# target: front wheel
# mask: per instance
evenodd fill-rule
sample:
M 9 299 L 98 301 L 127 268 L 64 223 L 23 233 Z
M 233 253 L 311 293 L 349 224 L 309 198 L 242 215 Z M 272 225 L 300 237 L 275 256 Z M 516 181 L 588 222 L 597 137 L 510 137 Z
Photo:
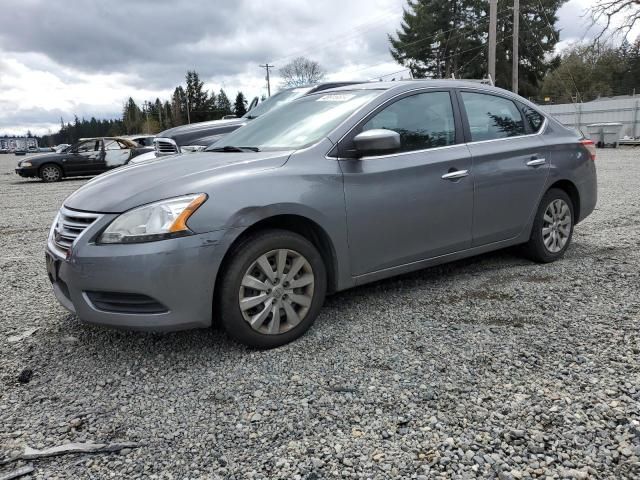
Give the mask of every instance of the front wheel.
M 574 223 L 574 208 L 570 197 L 563 190 L 552 188 L 544 195 L 541 201 L 536 214 L 530 239 L 524 247 L 525 254 L 534 261 L 542 263 L 549 263 L 562 257 L 569 246 L 572 238 Z
M 62 169 L 58 166 L 54 164 L 47 164 L 40 168 L 40 177 L 43 181 L 48 183 L 52 182 L 56 182 L 62 179 L 63 174 Z
M 220 280 L 217 297 L 217 312 L 226 331 L 234 339 L 248 346 L 262 348 L 271 348 L 283 345 L 297 338 L 307 331 L 313 323 L 324 301 L 327 283 L 325 266 L 322 257 L 312 243 L 298 234 L 283 230 L 268 230 L 248 237 L 234 250 Z

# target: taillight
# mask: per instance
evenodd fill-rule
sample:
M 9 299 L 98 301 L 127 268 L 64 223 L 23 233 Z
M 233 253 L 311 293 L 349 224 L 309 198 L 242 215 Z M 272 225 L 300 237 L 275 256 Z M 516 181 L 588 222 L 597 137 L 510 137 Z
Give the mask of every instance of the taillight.
M 586 148 L 589 153 L 591 160 L 595 161 L 596 157 L 596 148 L 594 143 L 592 140 L 584 139 L 585 140 L 581 140 L 582 145 Z

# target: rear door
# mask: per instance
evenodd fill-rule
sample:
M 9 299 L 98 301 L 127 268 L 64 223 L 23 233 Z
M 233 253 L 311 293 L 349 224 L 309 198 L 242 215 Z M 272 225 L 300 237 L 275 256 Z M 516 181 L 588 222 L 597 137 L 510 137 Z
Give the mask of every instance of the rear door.
M 351 264 L 355 276 L 385 269 L 468 248 L 471 243 L 471 228 L 473 193 L 470 154 L 464 142 L 456 104 L 449 90 L 409 92 L 381 106 L 364 119 L 340 144 L 340 164 L 343 172 Z M 395 131 L 401 136 L 401 150 L 393 154 L 358 158 L 353 149 L 353 137 L 364 130 L 382 128 Z
M 458 92 L 461 110 L 465 113 L 464 127 L 469 149 L 472 155 L 474 178 L 473 247 L 513 238 L 520 234 L 537 208 L 549 172 L 548 151 L 539 133 L 544 119 L 540 117 L 536 132 L 532 126 L 530 118 L 524 114 L 524 105 L 518 104 L 509 98 L 481 91 L 464 89 Z
M 104 161 L 101 167 L 101 171 L 103 171 L 121 166 L 127 163 L 131 155 L 131 147 L 122 141 L 114 139 L 108 139 L 104 139 Z

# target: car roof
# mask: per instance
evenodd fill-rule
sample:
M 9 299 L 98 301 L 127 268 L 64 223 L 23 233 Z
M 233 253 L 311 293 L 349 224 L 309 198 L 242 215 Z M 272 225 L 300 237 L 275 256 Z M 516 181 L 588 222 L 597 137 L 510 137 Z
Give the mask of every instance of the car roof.
M 141 138 L 154 138 L 155 136 L 156 135 L 148 134 L 137 134 L 132 135 L 128 135 L 117 137 L 118 138 L 130 139 Z
M 314 93 L 314 92 L 346 86 L 354 85 L 362 83 L 367 83 L 362 81 L 335 81 L 333 82 L 325 82 L 314 85 L 310 85 L 311 88 L 308 93 Z
M 389 81 L 382 82 L 378 81 L 365 82 L 333 88 L 324 91 L 322 93 L 338 91 L 369 90 L 382 90 L 396 93 L 396 94 L 421 88 L 465 88 L 484 91 L 501 95 L 516 100 L 529 106 L 540 112 L 539 106 L 520 96 L 508 90 L 493 86 L 480 81 L 468 80 L 440 79 L 413 79 L 411 80 Z
M 106 136 L 102 137 L 91 137 L 81 138 L 77 141 L 81 141 L 102 140 L 119 140 L 129 144 L 133 146 L 138 146 L 133 143 L 131 139 L 127 138 L 128 137 L 121 136 L 111 137 Z
M 517 98 L 522 101 L 523 99 L 512 92 L 501 88 L 495 87 L 479 81 L 467 80 L 439 79 L 414 79 L 410 80 L 390 81 L 379 82 L 374 81 L 359 83 L 337 87 L 330 89 L 332 91 L 367 90 L 384 90 L 395 91 L 399 93 L 419 88 L 470 88 L 507 95 L 513 98 Z

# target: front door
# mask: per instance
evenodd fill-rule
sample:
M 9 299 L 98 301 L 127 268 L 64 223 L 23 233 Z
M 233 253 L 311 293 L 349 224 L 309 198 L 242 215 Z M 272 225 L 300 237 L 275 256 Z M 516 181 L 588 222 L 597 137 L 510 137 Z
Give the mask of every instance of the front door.
M 469 148 L 472 156 L 475 188 L 473 226 L 473 245 L 478 246 L 513 238 L 521 233 L 536 210 L 549 172 L 548 150 L 540 135 L 536 135 L 528 115 L 526 124 L 521 109 L 509 98 L 471 91 L 461 91 L 460 96 L 468 122 Z M 541 121 L 536 126 L 541 129 Z
M 471 229 L 473 194 L 470 153 L 462 140 L 459 119 L 455 114 L 450 91 L 427 91 L 406 95 L 377 110 L 349 135 L 341 152 L 351 151 L 349 143 L 354 136 L 364 130 L 382 128 L 399 132 L 401 140 L 400 151 L 393 154 L 360 158 L 340 158 L 340 164 L 343 172 L 351 265 L 354 276 L 365 274 L 469 248 L 471 244 Z
M 64 157 L 63 162 L 66 174 L 79 176 L 82 175 L 90 175 L 94 174 L 97 168 L 97 164 L 100 160 L 101 156 L 101 140 L 97 139 L 93 139 L 80 142 L 72 148 L 70 152 Z

